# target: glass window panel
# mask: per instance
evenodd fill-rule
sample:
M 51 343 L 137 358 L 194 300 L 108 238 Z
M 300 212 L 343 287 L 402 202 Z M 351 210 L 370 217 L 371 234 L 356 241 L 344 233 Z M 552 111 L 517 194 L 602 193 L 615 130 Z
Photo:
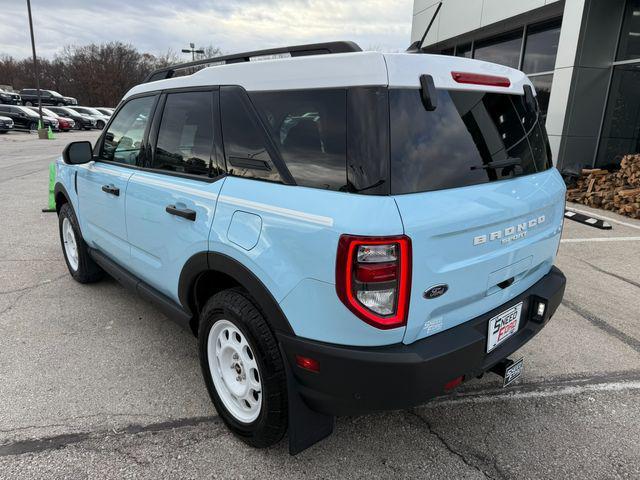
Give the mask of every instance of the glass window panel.
M 543 119 L 545 119 L 547 114 L 549 103 L 552 84 L 553 78 L 553 74 L 549 74 L 545 75 L 542 75 L 530 77 L 530 79 L 536 89 L 537 97 L 538 102 Z
M 618 61 L 640 58 L 640 0 L 628 0 L 625 12 L 617 57 Z
M 534 73 L 554 70 L 560 35 L 561 24 L 559 20 L 552 23 L 547 23 L 543 25 L 533 26 L 528 29 L 523 62 L 522 70 L 527 73 Z
M 597 166 L 613 166 L 619 164 L 622 157 L 627 154 L 640 153 L 640 97 L 638 93 L 640 89 L 640 64 L 615 66 L 605 117 L 600 145 L 596 162 Z
M 536 113 L 526 104 L 524 96 L 479 92 L 438 90 L 438 109 L 430 112 L 425 109 L 420 100 L 420 91 L 410 89 L 391 89 L 390 94 L 391 140 L 391 178 L 392 194 L 403 194 L 475 185 L 533 173 L 549 168 L 547 141 L 540 128 Z M 491 162 L 511 160 L 518 164 L 491 167 Z
M 518 69 L 522 43 L 522 29 L 502 36 L 476 43 L 473 58 L 477 59 L 509 66 Z
M 220 102 L 224 145 L 228 169 L 231 175 L 280 182 L 281 177 L 269 153 L 266 134 L 246 93 L 241 87 L 227 86 L 221 87 L 220 96 Z
M 471 43 L 467 43 L 469 44 L 465 44 L 457 46 L 456 51 L 456 56 L 461 57 L 467 58 L 471 58 L 472 56 L 472 47 Z
M 141 149 L 145 131 L 155 99 L 155 97 L 143 97 L 131 100 L 121 108 L 110 125 L 108 130 L 105 134 L 101 155 L 103 159 L 136 166 Z
M 333 90 L 326 90 L 259 92 L 251 93 L 251 97 L 269 130 L 273 140 L 289 170 L 298 185 L 333 190 L 345 189 L 346 183 L 346 89 Z
M 212 162 L 213 136 L 213 95 L 211 91 L 168 94 L 165 105 L 152 167 L 158 169 L 181 173 L 208 176 L 213 166 Z

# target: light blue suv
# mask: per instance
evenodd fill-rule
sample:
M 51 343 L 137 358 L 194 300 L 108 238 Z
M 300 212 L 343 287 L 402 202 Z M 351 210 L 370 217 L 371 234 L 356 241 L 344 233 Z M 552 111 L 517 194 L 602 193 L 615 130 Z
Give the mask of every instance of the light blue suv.
M 331 433 L 335 416 L 415 406 L 489 370 L 501 374 L 507 384 L 520 375 L 523 363 L 506 358 L 544 328 L 562 299 L 566 279 L 554 265 L 562 229 L 565 186 L 553 163 L 533 88 L 522 72 L 486 62 L 422 54 L 385 54 L 361 51 L 354 43 L 339 42 L 226 56 L 200 63 L 214 64 L 179 77 L 180 66 L 161 70 L 126 94 L 94 147 L 88 141 L 69 144 L 57 166 L 56 200 L 63 251 L 71 275 L 81 283 L 97 281 L 106 272 L 155 303 L 167 315 L 198 335 L 203 376 L 216 410 L 233 432 L 252 446 L 263 447 L 277 443 L 288 429 L 291 453 L 296 453 Z

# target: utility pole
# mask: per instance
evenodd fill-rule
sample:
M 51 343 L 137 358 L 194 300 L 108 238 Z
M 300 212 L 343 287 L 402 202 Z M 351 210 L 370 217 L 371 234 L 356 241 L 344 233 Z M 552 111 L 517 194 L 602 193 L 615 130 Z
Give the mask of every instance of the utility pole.
M 183 54 L 184 53 L 191 53 L 192 55 L 192 61 L 195 61 L 195 55 L 196 53 L 200 54 L 204 54 L 205 53 L 203 49 L 195 49 L 195 45 L 194 43 L 190 43 L 190 48 L 188 49 L 182 49 Z
M 34 66 L 34 73 L 36 85 L 38 102 L 39 119 L 39 128 L 43 128 L 44 124 L 42 114 L 41 97 L 38 66 L 36 53 L 32 17 L 31 9 L 30 0 L 27 0 L 28 17 L 29 21 L 30 33 L 32 49 L 33 60 Z

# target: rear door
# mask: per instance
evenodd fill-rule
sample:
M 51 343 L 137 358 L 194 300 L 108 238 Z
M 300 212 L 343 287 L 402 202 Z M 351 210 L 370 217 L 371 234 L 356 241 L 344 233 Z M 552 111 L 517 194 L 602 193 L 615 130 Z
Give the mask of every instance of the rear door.
M 79 200 L 80 218 L 83 235 L 90 245 L 100 250 L 121 265 L 127 265 L 130 257 L 130 251 L 125 220 L 125 208 L 127 185 L 137 163 L 144 150 L 144 140 L 150 117 L 156 101 L 156 95 L 131 99 L 120 109 L 98 146 L 96 160 L 85 165 L 78 166 L 77 187 Z
M 164 94 L 161 99 L 150 135 L 151 154 L 130 179 L 127 191 L 126 222 L 131 248 L 130 270 L 147 283 L 178 302 L 178 283 L 182 269 L 192 255 L 208 250 L 208 238 L 220 189 L 224 180 L 218 165 L 219 155 L 215 146 L 219 144 L 218 97 L 217 90 L 180 91 Z
M 427 112 L 421 101 L 419 90 L 393 88 L 390 92 L 391 132 L 391 187 L 402 218 L 406 234 L 411 237 L 413 248 L 413 276 L 411 302 L 405 343 L 443 331 L 500 306 L 531 286 L 549 271 L 556 255 L 562 224 L 565 186 L 559 174 L 552 166 L 546 136 L 535 106 L 527 103 L 523 95 L 479 92 L 438 90 L 437 109 Z

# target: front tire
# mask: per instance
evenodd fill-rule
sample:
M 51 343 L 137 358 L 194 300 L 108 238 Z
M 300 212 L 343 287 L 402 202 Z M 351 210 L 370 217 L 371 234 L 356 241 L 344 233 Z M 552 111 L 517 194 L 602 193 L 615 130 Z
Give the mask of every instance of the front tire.
M 26 106 L 33 106 L 33 103 L 31 101 L 27 101 L 23 104 Z
M 100 129 L 101 130 L 105 127 L 105 123 L 103 121 L 99 120 L 96 124 L 96 128 Z
M 206 385 L 217 412 L 230 430 L 244 442 L 254 447 L 263 448 L 277 444 L 287 431 L 287 401 L 286 378 L 283 361 L 277 342 L 262 313 L 243 289 L 232 289 L 217 293 L 206 304 L 201 313 L 199 331 L 199 345 L 200 361 Z
M 60 209 L 59 214 L 59 229 L 62 249 L 69 272 L 74 279 L 80 283 L 93 283 L 103 278 L 104 272 L 94 261 L 89 254 L 88 248 L 81 235 L 79 225 L 73 209 L 69 203 L 64 203 Z

